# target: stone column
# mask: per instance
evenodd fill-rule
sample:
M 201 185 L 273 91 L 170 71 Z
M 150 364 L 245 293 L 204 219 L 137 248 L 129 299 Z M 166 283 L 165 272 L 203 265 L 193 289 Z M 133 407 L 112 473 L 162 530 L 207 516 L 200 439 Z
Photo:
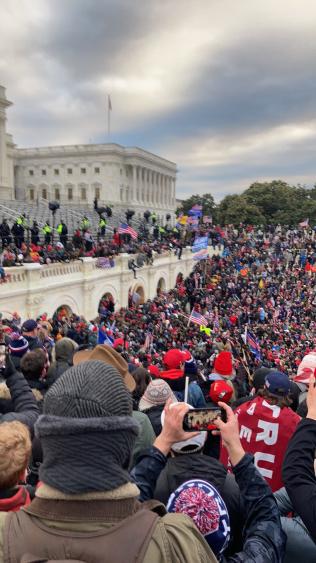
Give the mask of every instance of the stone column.
M 136 165 L 134 165 L 132 166 L 133 174 L 132 184 L 130 198 L 130 203 L 135 203 L 136 197 L 137 178 L 137 169 Z
M 0 86 L 0 194 L 3 193 L 3 198 L 9 197 L 9 191 L 11 196 L 11 194 L 13 187 L 9 185 L 8 162 L 7 155 L 6 132 L 6 110 L 12 103 L 7 100 L 4 87 Z
M 176 192 L 175 188 L 176 182 L 175 178 L 172 178 L 172 203 L 173 207 L 175 204 L 176 194 L 175 196 Z

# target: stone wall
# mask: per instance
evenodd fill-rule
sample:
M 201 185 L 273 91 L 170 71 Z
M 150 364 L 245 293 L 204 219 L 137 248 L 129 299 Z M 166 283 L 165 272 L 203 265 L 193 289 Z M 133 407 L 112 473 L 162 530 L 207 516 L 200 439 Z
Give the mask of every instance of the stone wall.
M 43 266 L 36 264 L 25 264 L 21 267 L 5 268 L 10 280 L 6 283 L 0 285 L 0 312 L 8 311 L 12 313 L 16 311 L 24 318 L 34 318 L 45 311 L 51 317 L 59 306 L 65 305 L 71 308 L 74 313 L 83 314 L 86 318 L 91 319 L 97 315 L 99 302 L 103 295 L 109 292 L 113 295 L 117 308 L 127 306 L 129 290 L 138 291 L 143 294 L 145 299 L 152 298 L 156 295 L 157 287 L 168 290 L 174 287 L 177 276 L 181 271 L 185 277 L 191 272 L 194 264 L 190 247 L 183 250 L 181 261 L 170 252 L 157 256 L 152 266 L 144 266 L 137 271 L 137 279 L 134 280 L 133 273 L 128 267 L 128 261 L 132 255 L 122 254 L 115 259 L 115 267 L 108 269 L 101 269 L 97 267 L 97 259 L 87 258 L 66 264 L 60 263 Z

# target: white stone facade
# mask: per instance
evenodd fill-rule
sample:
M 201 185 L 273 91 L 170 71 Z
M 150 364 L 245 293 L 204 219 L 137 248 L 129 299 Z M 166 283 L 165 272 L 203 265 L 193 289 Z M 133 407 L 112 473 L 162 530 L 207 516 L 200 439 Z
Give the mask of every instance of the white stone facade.
M 0 300 L 0 313 L 18 311 L 22 318 L 35 318 L 46 311 L 50 318 L 58 308 L 63 305 L 69 307 L 75 314 L 82 315 L 91 320 L 97 316 L 99 302 L 104 294 L 109 293 L 113 295 L 117 310 L 128 305 L 128 297 L 129 291 L 137 291 L 143 300 L 155 297 L 158 285 L 162 290 L 169 290 L 175 286 L 177 276 L 180 272 L 186 277 L 192 271 L 194 264 L 191 248 L 184 248 L 181 261 L 171 252 L 156 256 L 152 265 L 144 266 L 137 271 L 137 280 L 133 279 L 133 273 L 128 268 L 128 262 L 132 255 L 122 254 L 115 258 L 115 267 L 103 270 L 96 267 L 96 258 L 87 258 L 66 264 L 60 263 L 47 265 L 31 264 L 26 264 L 22 267 L 5 268 L 9 278 L 8 283 L 1 285 Z M 210 255 L 219 254 L 223 248 L 214 249 L 209 247 Z
M 141 215 L 148 209 L 162 216 L 174 211 L 176 207 L 175 189 L 176 185 L 176 164 L 137 147 L 126 148 L 117 144 L 81 145 L 20 149 L 15 147 L 10 136 L 6 134 L 6 109 L 11 103 L 7 101 L 4 88 L 0 86 L 0 200 L 9 200 L 16 199 L 36 203 L 37 199 L 58 200 L 65 205 L 91 205 L 96 196 L 101 204 L 112 204 L 117 208 L 132 208 Z

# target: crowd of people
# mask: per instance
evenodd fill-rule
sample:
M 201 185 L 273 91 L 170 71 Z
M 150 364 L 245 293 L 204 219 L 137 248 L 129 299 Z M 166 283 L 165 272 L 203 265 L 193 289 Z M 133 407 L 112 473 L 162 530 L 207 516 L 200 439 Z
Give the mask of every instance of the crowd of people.
M 143 220 L 138 227 L 137 239 L 133 239 L 128 233 L 119 233 L 119 227 L 106 230 L 107 221 L 101 215 L 97 232 L 93 232 L 89 219 L 85 215 L 73 233 L 69 233 L 67 225 L 62 219 L 54 230 L 48 221 L 41 228 L 35 220 L 30 226 L 24 214 L 18 217 L 11 227 L 5 218 L 0 225 L 0 268 L 21 265 L 25 262 L 36 262 L 42 264 L 48 264 L 54 262 L 67 262 L 85 257 L 102 257 L 113 258 L 121 252 L 133 254 L 138 253 L 144 253 L 151 258 L 153 252 L 161 252 L 167 249 L 172 249 L 180 254 L 182 247 L 180 240 L 180 229 L 172 227 L 169 220 L 163 228 L 156 223 L 155 214 L 154 213 L 150 223 L 148 218 Z
M 3 347 L 0 394 L 0 561 L 45 561 L 52 560 L 165 562 L 169 561 L 278 562 L 295 563 L 303 553 L 306 563 L 316 561 L 315 476 L 316 422 L 316 349 L 315 332 L 316 246 L 313 229 L 233 226 L 204 228 L 189 236 L 209 234 L 210 244 L 222 244 L 222 254 L 198 261 L 187 279 L 179 273 L 175 287 L 143 303 L 132 292 L 128 306 L 117 311 L 110 295 L 100 303 L 98 318 L 86 319 L 61 309 L 51 319 L 44 313 L 37 319 L 20 320 L 18 312 L 0 322 Z M 184 418 L 191 409 L 221 409 L 222 416 L 190 433 L 184 429 Z

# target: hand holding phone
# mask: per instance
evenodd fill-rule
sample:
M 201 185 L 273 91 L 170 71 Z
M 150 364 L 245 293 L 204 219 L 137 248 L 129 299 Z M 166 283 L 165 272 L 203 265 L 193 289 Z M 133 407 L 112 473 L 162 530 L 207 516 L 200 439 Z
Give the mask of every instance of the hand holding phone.
M 214 420 L 218 418 L 226 422 L 226 411 L 218 407 L 212 407 L 208 408 L 204 408 L 190 409 L 184 417 L 183 422 L 183 429 L 186 431 L 211 431 L 217 428 L 215 424 L 214 425 Z

